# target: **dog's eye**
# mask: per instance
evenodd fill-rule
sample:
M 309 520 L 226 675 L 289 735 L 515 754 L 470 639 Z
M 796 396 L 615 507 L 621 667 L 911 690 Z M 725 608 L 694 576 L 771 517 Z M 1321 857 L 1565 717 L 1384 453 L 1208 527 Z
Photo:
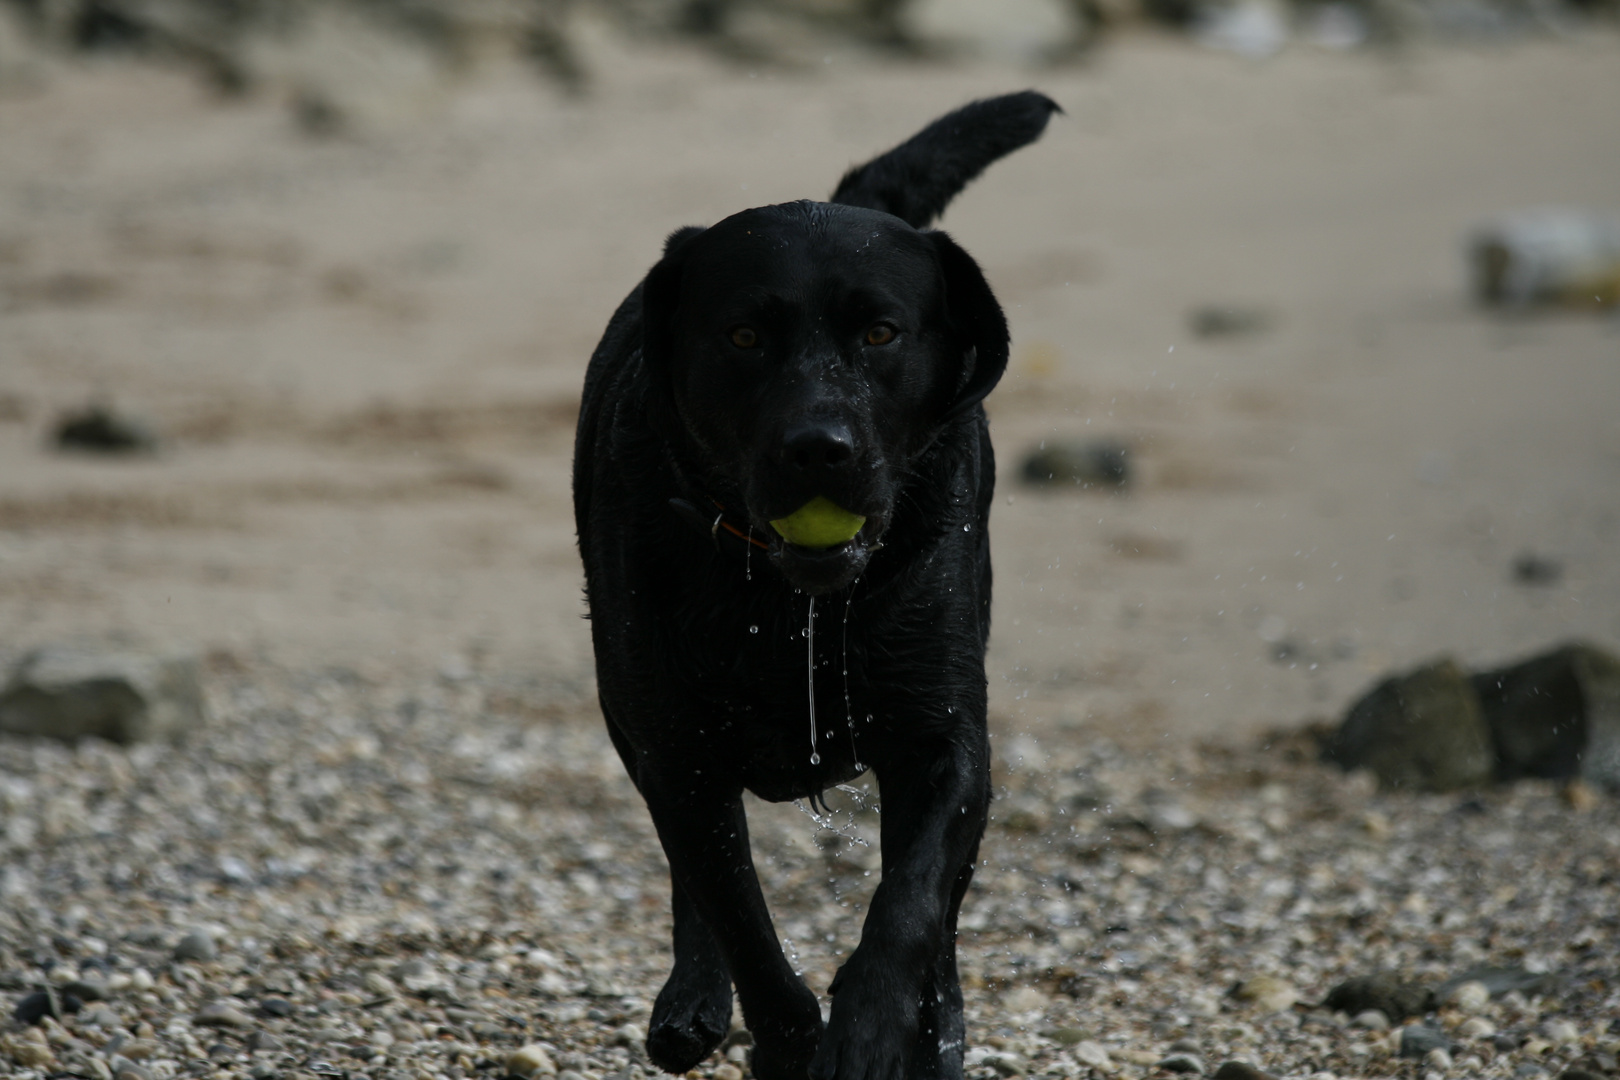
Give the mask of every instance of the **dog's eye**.
M 881 323 L 874 326 L 867 331 L 865 338 L 866 345 L 879 346 L 887 344 L 895 338 L 895 329 L 890 325 Z
M 733 345 L 739 348 L 748 349 L 755 347 L 758 343 L 758 336 L 754 330 L 745 326 L 739 326 L 730 331 L 730 340 Z

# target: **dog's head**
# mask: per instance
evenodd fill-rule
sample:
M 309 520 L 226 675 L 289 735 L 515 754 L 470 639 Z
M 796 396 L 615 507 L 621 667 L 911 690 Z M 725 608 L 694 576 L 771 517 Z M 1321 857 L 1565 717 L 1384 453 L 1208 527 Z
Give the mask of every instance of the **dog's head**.
M 771 538 L 771 558 L 791 584 L 814 594 L 841 588 L 860 574 L 888 525 L 909 467 L 951 421 L 989 394 L 1007 366 L 1008 334 L 1005 318 L 976 263 L 944 233 L 918 230 L 886 213 L 841 205 L 801 202 L 747 210 L 704 230 L 678 233 L 644 283 L 644 359 L 655 385 L 662 426 L 705 478 L 739 494 L 755 534 Z M 852 540 L 821 549 L 788 543 L 770 526 L 819 496 L 867 520 Z

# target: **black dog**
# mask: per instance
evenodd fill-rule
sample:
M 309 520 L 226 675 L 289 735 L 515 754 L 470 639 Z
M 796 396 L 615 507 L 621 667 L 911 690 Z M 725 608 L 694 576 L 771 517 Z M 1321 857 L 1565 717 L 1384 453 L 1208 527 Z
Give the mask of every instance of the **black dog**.
M 574 491 L 604 716 L 615 745 L 649 809 L 673 872 L 674 967 L 651 1013 L 646 1051 L 672 1074 L 692 1069 L 729 1031 L 733 983 L 754 1041 L 752 1068 L 759 1080 L 889 1080 L 961 1077 L 964 1033 L 954 945 L 957 910 L 972 874 L 990 795 L 984 664 L 991 586 L 987 523 L 995 470 L 982 401 L 1004 372 L 1008 348 L 1007 322 L 976 263 L 945 234 L 922 229 L 990 162 L 1038 138 L 1057 105 L 1031 91 L 973 103 L 843 178 L 830 203 L 799 202 L 746 210 L 711 227 L 677 230 L 660 261 L 615 313 L 589 365 L 576 443 Z M 742 790 L 776 801 L 810 797 L 872 768 L 882 792 L 882 873 L 859 945 L 833 981 L 830 1021 L 783 956 L 751 862 Z M 817 498 L 837 504 L 802 533 L 783 521 Z

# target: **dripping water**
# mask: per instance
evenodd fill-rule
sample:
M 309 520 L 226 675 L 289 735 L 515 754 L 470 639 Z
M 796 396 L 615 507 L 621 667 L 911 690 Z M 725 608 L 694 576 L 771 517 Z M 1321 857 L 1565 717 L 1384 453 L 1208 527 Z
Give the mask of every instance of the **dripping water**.
M 855 738 L 855 731 L 849 683 L 848 658 L 848 622 L 853 593 L 860 582 L 857 576 L 846 593 L 842 625 L 841 662 L 846 713 L 846 724 L 850 739 L 852 756 L 856 770 L 862 772 L 866 769 L 860 760 Z
M 817 747 L 817 734 L 814 671 L 815 661 L 814 636 L 815 598 L 812 594 L 809 599 L 806 636 L 807 642 L 808 706 L 810 726 L 810 741 L 811 747 L 810 764 L 819 765 L 821 760 Z
M 751 555 L 754 545 L 752 537 L 752 527 L 750 523 L 748 527 L 747 538 L 745 545 L 745 581 L 751 582 Z

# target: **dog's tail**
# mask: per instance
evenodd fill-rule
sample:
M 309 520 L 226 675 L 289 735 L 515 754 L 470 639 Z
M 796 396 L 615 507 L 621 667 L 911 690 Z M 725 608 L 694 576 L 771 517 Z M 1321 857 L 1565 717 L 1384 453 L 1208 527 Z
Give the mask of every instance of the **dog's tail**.
M 960 191 L 994 161 L 1040 138 L 1052 113 L 1063 111 L 1053 100 L 1033 90 L 973 102 L 939 119 L 896 148 L 844 174 L 830 202 L 879 210 L 895 215 L 916 228 L 923 228 L 937 217 Z

